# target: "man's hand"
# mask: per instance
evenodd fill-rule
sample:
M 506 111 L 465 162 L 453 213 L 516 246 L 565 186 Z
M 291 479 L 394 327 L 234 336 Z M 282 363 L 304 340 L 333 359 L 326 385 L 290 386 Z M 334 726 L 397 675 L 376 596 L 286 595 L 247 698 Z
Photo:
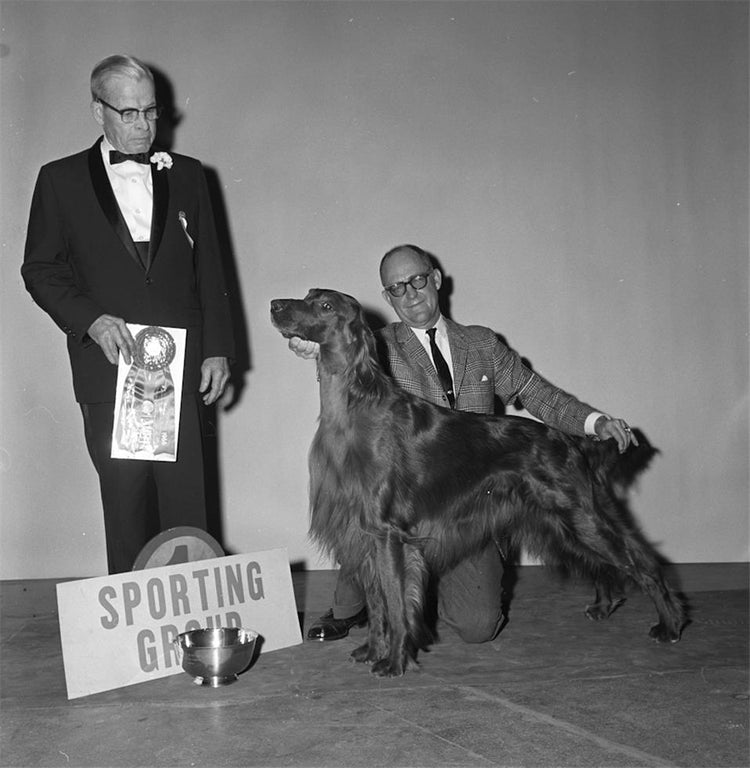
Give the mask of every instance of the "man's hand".
M 298 337 L 293 337 L 289 339 L 288 346 L 298 356 L 304 359 L 316 359 L 319 357 L 320 349 L 320 345 L 316 342 L 302 339 Z
M 199 392 L 204 393 L 203 401 L 206 405 L 210 405 L 218 400 L 223 393 L 230 374 L 228 359 L 225 357 L 209 357 L 204 360 L 201 367 L 201 382 L 199 388 Z
M 594 427 L 597 437 L 603 441 L 611 438 L 616 440 L 620 453 L 623 453 L 631 443 L 636 446 L 639 444 L 637 439 L 628 425 L 623 419 L 615 419 L 602 416 L 596 422 Z
M 119 354 L 121 351 L 126 364 L 130 365 L 135 349 L 135 342 L 123 319 L 109 315 L 103 314 L 92 323 L 87 332 L 90 338 L 99 345 L 110 363 L 117 366 Z

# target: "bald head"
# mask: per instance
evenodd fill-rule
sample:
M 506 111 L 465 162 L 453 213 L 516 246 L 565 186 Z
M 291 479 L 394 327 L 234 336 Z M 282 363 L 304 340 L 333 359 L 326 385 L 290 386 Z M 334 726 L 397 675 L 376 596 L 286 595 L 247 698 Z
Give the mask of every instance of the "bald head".
M 388 251 L 381 260 L 380 275 L 383 288 L 383 296 L 388 304 L 393 308 L 400 320 L 413 328 L 424 329 L 433 327 L 440 316 L 438 293 L 442 279 L 440 271 L 433 267 L 432 260 L 428 254 L 416 245 L 401 245 Z
M 383 276 L 388 274 L 390 265 L 394 262 L 400 262 L 408 259 L 411 263 L 420 264 L 419 269 L 424 272 L 429 271 L 432 267 L 432 261 L 429 255 L 423 250 L 415 245 L 405 244 L 394 247 L 385 254 L 381 260 L 379 269 L 380 273 L 381 283 L 385 286 L 389 284 Z

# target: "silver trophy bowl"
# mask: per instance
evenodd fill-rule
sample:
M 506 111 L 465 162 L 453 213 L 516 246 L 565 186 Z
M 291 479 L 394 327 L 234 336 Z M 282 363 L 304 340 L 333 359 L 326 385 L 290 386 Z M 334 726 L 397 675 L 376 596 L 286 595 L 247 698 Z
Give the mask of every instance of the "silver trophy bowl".
M 258 632 L 240 628 L 205 628 L 181 633 L 174 641 L 184 671 L 193 677 L 193 682 L 199 685 L 206 685 L 216 687 L 227 685 L 237 680 L 239 674 L 246 669 L 252 659 Z

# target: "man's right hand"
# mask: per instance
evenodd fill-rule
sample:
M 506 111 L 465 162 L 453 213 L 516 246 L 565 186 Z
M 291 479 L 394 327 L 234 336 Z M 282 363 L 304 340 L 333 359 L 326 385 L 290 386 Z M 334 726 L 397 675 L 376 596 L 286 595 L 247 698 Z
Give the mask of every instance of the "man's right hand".
M 320 345 L 316 342 L 299 338 L 300 337 L 293 337 L 289 339 L 288 346 L 296 355 L 304 359 L 316 359 L 319 357 L 320 349 Z
M 87 332 L 90 337 L 99 345 L 110 363 L 117 365 L 120 351 L 126 364 L 130 365 L 135 349 L 135 342 L 123 319 L 109 315 L 104 314 L 92 323 Z

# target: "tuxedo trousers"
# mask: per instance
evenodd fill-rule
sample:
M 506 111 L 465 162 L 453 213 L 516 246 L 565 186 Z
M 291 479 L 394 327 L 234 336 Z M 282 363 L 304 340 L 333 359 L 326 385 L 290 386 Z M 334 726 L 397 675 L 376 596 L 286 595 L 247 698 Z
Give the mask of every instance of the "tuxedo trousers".
M 207 523 L 201 414 L 201 406 L 197 397 L 183 395 L 181 409 L 176 462 L 151 461 L 110 458 L 115 403 L 81 404 L 87 448 L 99 478 L 103 509 L 108 567 L 110 574 L 130 571 L 137 556 L 148 541 L 162 531 L 179 526 L 190 526 L 205 530 Z
M 504 598 L 502 584 L 504 570 L 502 558 L 496 544 L 491 544 L 477 555 L 465 559 L 453 568 L 440 576 L 436 584 L 437 592 L 437 616 L 454 630 L 465 643 L 480 643 L 490 641 L 497 636 L 504 620 Z M 367 605 L 365 595 L 359 584 L 339 574 L 334 594 L 333 612 L 334 618 L 343 619 L 354 615 Z M 428 614 L 432 607 L 427 606 Z

